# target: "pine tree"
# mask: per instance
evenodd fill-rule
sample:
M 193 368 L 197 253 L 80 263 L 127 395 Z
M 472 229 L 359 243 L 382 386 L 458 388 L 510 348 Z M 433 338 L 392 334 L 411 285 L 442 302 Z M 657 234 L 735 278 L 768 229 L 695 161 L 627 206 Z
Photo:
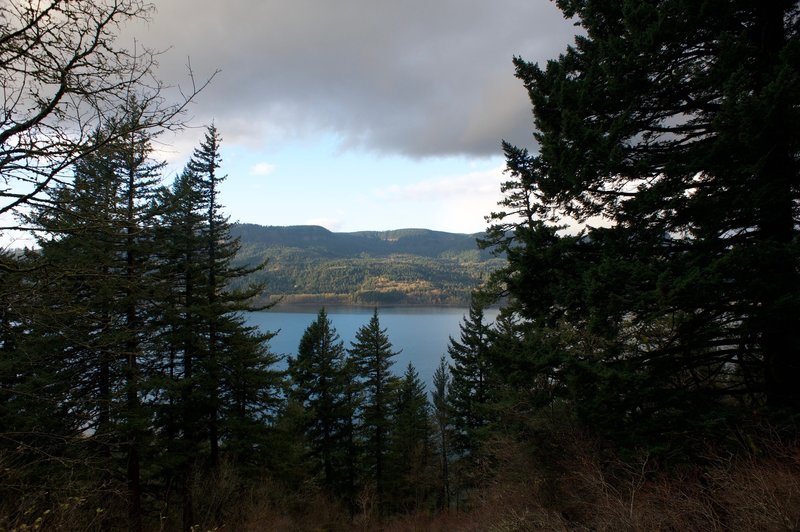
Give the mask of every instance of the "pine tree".
M 325 485 L 332 490 L 341 485 L 343 474 L 341 465 L 347 448 L 345 438 L 350 413 L 346 393 L 348 375 L 345 370 L 345 348 L 325 311 L 321 308 L 316 319 L 305 331 L 300 341 L 297 356 L 289 359 L 289 372 L 292 379 L 292 395 L 295 401 L 305 408 L 304 431 L 310 446 L 309 454 L 317 470 L 322 472 Z
M 228 221 L 217 215 L 211 232 L 210 212 L 208 182 L 187 169 L 170 192 L 158 186 L 161 164 L 151 161 L 150 139 L 136 133 L 137 107 L 134 101 L 127 113 L 107 127 L 130 131 L 123 142 L 109 142 L 75 166 L 73 182 L 52 189 L 50 202 L 29 217 L 40 229 L 40 252 L 30 254 L 39 264 L 27 274 L 29 295 L 23 311 L 20 299 L 9 299 L 7 337 L 2 343 L 13 359 L 39 352 L 38 370 L 16 369 L 13 377 L 0 362 L 0 380 L 13 379 L 11 403 L 22 390 L 47 380 L 46 391 L 24 408 L 30 409 L 36 404 L 47 405 L 52 414 L 41 419 L 50 425 L 51 440 L 63 442 L 60 449 L 50 449 L 50 455 L 71 466 L 72 482 L 83 481 L 101 509 L 99 527 L 106 529 L 116 526 L 111 510 L 116 493 L 128 491 L 128 527 L 143 528 L 143 498 L 159 489 L 167 504 L 174 479 L 181 479 L 185 529 L 196 524 L 191 494 L 195 468 L 210 463 L 212 426 L 218 427 L 222 451 L 246 473 L 261 465 L 277 403 L 280 374 L 272 367 L 278 359 L 268 349 L 270 335 L 246 324 L 243 313 L 259 286 L 234 290 L 228 286 L 252 270 L 230 265 L 239 244 L 230 237 Z M 216 261 L 210 261 L 208 239 L 213 236 Z M 209 287 L 212 277 L 217 284 L 213 294 Z
M 126 336 L 123 343 L 125 357 L 125 416 L 124 437 L 127 441 L 127 479 L 129 499 L 129 528 L 139 530 L 143 528 L 141 462 L 146 437 L 147 415 L 142 406 L 142 399 L 146 389 L 141 368 L 148 350 L 145 344 L 152 338 L 146 319 L 146 307 L 150 300 L 149 275 L 152 271 L 153 235 L 155 214 L 151 207 L 155 197 L 155 190 L 164 163 L 152 162 L 151 137 L 139 134 L 135 125 L 128 125 L 130 131 L 116 155 L 123 179 L 120 191 L 123 205 L 121 222 L 124 230 L 124 241 L 122 252 L 124 256 L 123 285 L 124 325 Z M 137 124 L 141 113 L 139 106 L 134 102 L 127 118 L 130 124 Z
M 161 164 L 152 160 L 151 137 L 143 134 L 139 122 L 144 112 L 134 99 L 121 116 L 105 126 L 114 132 L 115 142 L 107 142 L 102 149 L 82 159 L 75 166 L 73 183 L 51 190 L 52 202 L 32 215 L 35 223 L 44 231 L 39 243 L 47 274 L 47 289 L 42 291 L 44 316 L 38 316 L 36 342 L 49 342 L 49 349 L 60 351 L 62 358 L 59 379 L 74 384 L 72 393 L 65 400 L 83 432 L 90 432 L 103 471 L 102 488 L 109 495 L 113 489 L 114 456 L 123 453 L 126 461 L 124 466 L 129 508 L 128 527 L 139 530 L 142 526 L 142 499 L 141 460 L 147 446 L 147 414 L 142 403 L 149 385 L 141 368 L 152 361 L 151 341 L 154 335 L 151 313 L 155 270 L 152 262 L 156 213 L 153 206 Z M 95 134 L 104 137 L 105 129 Z
M 37 287 L 42 278 L 40 261 L 35 253 L 1 252 L 0 257 L 0 381 L 0 454 L 3 458 L 4 467 L 0 471 L 0 499 L 4 515 L 23 515 L 26 511 L 39 515 L 48 509 L 43 492 L 63 493 L 69 489 L 83 488 L 87 462 L 81 431 L 83 426 L 72 412 L 70 398 L 72 381 L 65 380 L 69 375 L 63 370 L 61 352 L 45 339 L 37 335 L 39 318 L 45 315 Z
M 460 325 L 460 340 L 450 338 L 448 352 L 451 362 L 450 368 L 451 380 L 449 393 L 450 417 L 454 430 L 453 447 L 461 453 L 469 454 L 478 449 L 483 430 L 489 423 L 490 418 L 489 409 L 490 387 L 488 359 L 487 353 L 489 345 L 489 326 L 485 321 L 482 303 L 473 297 L 468 314 Z
M 159 268 L 163 279 L 160 315 L 160 349 L 163 357 L 158 420 L 164 431 L 162 444 L 165 461 L 163 465 L 166 484 L 178 483 L 183 506 L 184 530 L 195 524 L 192 496 L 196 469 L 201 465 L 202 406 L 200 396 L 198 366 L 204 349 L 203 334 L 203 316 L 206 282 L 202 229 L 205 217 L 201 210 L 204 205 L 202 193 L 190 172 L 184 170 L 175 180 L 171 190 L 163 190 L 159 200 L 163 211 L 157 237 L 162 246 L 159 252 Z
M 400 353 L 392 350 L 392 345 L 388 338 L 386 329 L 381 329 L 377 309 L 375 309 L 369 323 L 359 328 L 348 352 L 355 366 L 355 373 L 361 381 L 364 395 L 361 419 L 361 428 L 366 434 L 366 454 L 368 461 L 368 470 L 372 472 L 378 506 L 382 509 L 384 501 L 385 459 L 387 449 L 387 436 L 392 420 L 389 404 L 396 378 L 391 374 L 392 358 Z
M 283 383 L 283 373 L 274 367 L 281 358 L 271 352 L 268 343 L 275 333 L 261 331 L 256 327 L 247 325 L 243 314 L 229 316 L 220 330 L 222 334 L 221 349 L 225 362 L 221 372 L 221 424 L 224 441 L 223 449 L 242 475 L 251 478 L 262 471 L 269 452 L 270 433 L 275 422 L 280 405 L 279 391 Z
M 221 140 L 216 129 L 212 124 L 208 129 L 200 146 L 196 148 L 191 159 L 187 165 L 187 171 L 198 183 L 202 192 L 206 213 L 205 235 L 203 235 L 207 281 L 205 294 L 209 312 L 206 322 L 207 350 L 203 358 L 207 378 L 203 385 L 208 394 L 208 413 L 207 426 L 210 449 L 210 461 L 215 470 L 219 464 L 219 428 L 220 392 L 219 387 L 221 379 L 219 354 L 220 346 L 220 324 L 218 320 L 217 300 L 225 282 L 219 274 L 228 267 L 235 253 L 236 247 L 225 234 L 228 230 L 227 221 L 220 212 L 220 206 L 217 200 L 218 185 L 225 178 L 217 174 L 221 161 L 220 144 Z M 220 248 L 220 242 L 228 242 L 227 248 Z
M 564 54 L 542 67 L 515 58 L 518 77 L 524 82 L 533 104 L 539 154 L 505 145 L 509 171 L 515 179 L 506 212 L 492 215 L 498 225 L 494 234 L 510 261 L 495 283 L 510 294 L 519 316 L 529 321 L 529 365 L 517 364 L 533 383 L 540 377 L 554 379 L 586 422 L 616 437 L 651 438 L 667 445 L 681 445 L 681 435 L 692 432 L 713 433 L 730 418 L 765 405 L 773 412 L 800 410 L 800 345 L 794 332 L 800 324 L 798 264 L 798 203 L 796 147 L 800 133 L 797 105 L 800 89 L 797 3 L 792 1 L 694 2 L 589 2 L 577 0 L 558 2 L 567 17 L 575 17 L 584 31 Z M 532 198 L 534 217 L 503 219 L 518 209 L 525 197 Z M 558 229 L 570 216 L 584 226 L 581 233 L 569 237 Z M 596 228 L 587 224 L 592 216 L 604 219 Z
M 343 379 L 343 410 L 344 419 L 342 436 L 343 454 L 343 468 L 340 494 L 343 501 L 348 507 L 351 516 L 355 515 L 358 510 L 357 499 L 362 480 L 364 468 L 363 460 L 364 448 L 363 436 L 361 434 L 363 427 L 360 422 L 363 415 L 364 399 L 364 387 L 357 369 L 356 362 L 353 357 L 345 357 L 342 375 Z
M 440 510 L 448 509 L 450 505 L 450 488 L 449 473 L 451 428 L 449 398 L 450 376 L 446 357 L 442 356 L 440 363 L 433 375 L 433 389 L 431 393 L 438 451 L 440 480 L 439 485 L 439 492 L 437 496 L 437 505 Z
M 432 484 L 430 476 L 432 457 L 430 412 L 425 387 L 413 365 L 410 363 L 398 384 L 392 414 L 394 421 L 390 435 L 389 452 L 390 472 L 389 481 L 391 506 L 397 511 L 408 513 L 420 510 L 427 501 L 432 491 Z
M 221 159 L 219 134 L 212 125 L 183 172 L 176 180 L 171 193 L 165 193 L 162 199 L 164 213 L 161 237 L 164 243 L 162 268 L 168 283 L 163 309 L 162 337 L 168 356 L 166 382 L 170 383 L 166 391 L 171 404 L 169 416 L 178 416 L 182 434 L 180 452 L 182 464 L 177 470 L 183 484 L 184 527 L 188 529 L 195 524 L 191 492 L 195 468 L 202 466 L 202 458 L 207 458 L 212 473 L 216 473 L 223 449 L 245 476 L 259 461 L 276 408 L 281 376 L 273 367 L 279 358 L 269 351 L 268 341 L 274 334 L 261 332 L 245 323 L 242 312 L 264 309 L 250 302 L 264 287 L 255 284 L 236 289 L 231 286 L 258 269 L 235 266 L 233 261 L 239 248 L 238 240 L 231 238 L 229 221 L 221 212 L 217 188 L 222 179 L 218 174 Z M 208 457 L 199 452 L 201 438 L 208 441 Z

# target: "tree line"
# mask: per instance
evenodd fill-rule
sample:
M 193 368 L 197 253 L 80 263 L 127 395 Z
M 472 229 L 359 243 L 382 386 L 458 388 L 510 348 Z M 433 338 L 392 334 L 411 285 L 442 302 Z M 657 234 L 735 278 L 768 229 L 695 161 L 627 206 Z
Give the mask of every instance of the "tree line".
M 451 472 L 469 457 L 476 441 L 473 433 L 484 425 L 485 374 L 483 346 L 488 331 L 476 306 L 462 328 L 461 343 L 451 339 L 452 367 L 443 358 L 435 379 L 432 401 L 412 364 L 398 377 L 392 370 L 394 351 L 376 311 L 347 350 L 323 310 L 306 330 L 285 371 L 277 369 L 280 358 L 269 351 L 270 334 L 246 324 L 245 312 L 266 308 L 252 303 L 264 286 L 245 282 L 255 269 L 234 264 L 239 244 L 220 205 L 221 136 L 213 124 L 171 186 L 162 186 L 164 164 L 154 159 L 153 134 L 141 128 L 143 105 L 134 99 L 95 134 L 99 148 L 74 163 L 72 180 L 51 186 L 21 218 L 36 235 L 36 248 L 4 254 L 0 351 L 0 447 L 3 526 L 65 526 L 53 516 L 59 508 L 79 525 L 97 529 L 216 526 L 230 522 L 240 508 L 234 497 L 272 478 L 282 492 L 300 493 L 310 485 L 351 516 L 366 513 L 379 520 L 394 514 L 450 508 Z
M 563 1 L 557 3 L 585 32 L 560 56 L 540 66 L 515 57 L 516 72 L 529 94 L 534 110 L 536 153 L 505 143 L 508 179 L 503 186 L 505 197 L 483 244 L 507 258 L 506 265 L 494 274 L 488 293 L 509 295 L 505 311 L 514 341 L 492 359 L 500 379 L 521 393 L 526 406 L 539 413 L 555 407 L 616 445 L 657 449 L 668 455 L 693 454 L 709 442 L 723 440 L 745 427 L 774 423 L 790 431 L 800 410 L 800 346 L 796 332 L 800 323 L 798 143 L 798 6 L 796 2 L 604 2 Z
M 491 420 L 486 352 L 493 340 L 494 329 L 485 321 L 482 305 L 475 301 L 461 324 L 459 338 L 450 338 L 449 345 L 433 377 L 433 388 L 429 393 L 411 362 L 399 378 L 392 370 L 394 351 L 386 330 L 381 328 L 377 308 L 368 323 L 359 329 L 350 347 L 346 349 L 323 308 L 302 336 L 296 356 L 289 359 L 288 370 L 287 419 L 296 432 L 292 439 L 300 448 L 286 456 L 305 456 L 307 461 L 299 463 L 318 477 L 322 485 L 349 509 L 351 515 L 368 513 L 379 519 L 386 516 L 448 510 L 455 507 L 471 485 L 472 467 Z M 283 478 L 292 478 L 284 471 Z
M 625 486 L 663 485 L 673 467 L 701 502 L 692 527 L 770 528 L 770 515 L 737 522 L 738 505 L 716 499 L 722 481 L 709 466 L 716 456 L 768 457 L 771 465 L 796 480 L 800 308 L 798 147 L 800 135 L 800 10 L 796 1 L 559 1 L 557 6 L 583 28 L 572 47 L 542 66 L 516 58 L 514 63 L 533 105 L 536 151 L 505 144 L 508 180 L 483 244 L 505 261 L 473 297 L 471 308 L 434 377 L 430 398 L 412 366 L 400 378 L 391 371 L 394 351 L 376 313 L 345 348 L 323 310 L 305 332 L 285 371 L 278 371 L 267 333 L 250 328 L 243 319 L 263 287 L 245 282 L 252 269 L 233 262 L 238 246 L 219 204 L 220 135 L 212 125 L 173 185 L 165 188 L 152 145 L 158 132 L 175 126 L 180 107 L 160 106 L 158 92 L 147 92 L 148 62 L 113 48 L 112 30 L 131 15 L 146 14 L 139 2 L 100 3 L 54 0 L 46 4 L 1 5 L 0 67 L 3 74 L 24 73 L 17 85 L 8 84 L 0 126 L 1 213 L 12 212 L 38 238 L 36 251 L 3 253 L 0 271 L 0 499 L 7 526 L 54 524 L 57 512 L 91 529 L 214 526 L 236 522 L 235 512 L 246 504 L 271 506 L 299 516 L 316 501 L 339 516 L 325 521 L 345 528 L 365 514 L 381 521 L 399 514 L 467 509 L 480 503 L 481 490 L 507 464 L 527 464 L 535 473 L 516 486 L 536 500 L 505 517 L 525 526 L 614 528 L 594 521 L 598 499 L 570 489 L 591 475 L 612 479 L 602 487 L 606 501 Z M 798 517 L 791 482 L 771 500 L 785 527 Z M 589 476 L 567 452 L 578 456 L 583 441 L 600 455 Z M 485 324 L 482 308 L 500 299 L 505 303 L 495 324 Z M 631 528 L 637 499 L 633 490 L 618 524 Z M 640 455 L 648 466 L 629 473 Z M 692 499 L 682 490 L 672 503 Z M 789 452 L 774 452 L 776 438 Z
M 154 498 L 167 505 L 173 493 L 181 495 L 185 523 L 196 521 L 192 495 L 197 470 L 218 471 L 224 459 L 236 461 L 243 469 L 258 456 L 280 384 L 280 374 L 272 367 L 278 359 L 268 351 L 266 334 L 246 325 L 242 311 L 254 309 L 248 302 L 261 288 L 230 289 L 229 283 L 250 271 L 231 265 L 239 244 L 229 236 L 230 224 L 219 208 L 219 135 L 213 125 L 172 187 L 160 186 L 162 164 L 153 160 L 152 138 L 137 126 L 143 112 L 135 100 L 107 126 L 95 132 L 101 147 L 74 164 L 72 182 L 50 187 L 43 202 L 24 214 L 28 227 L 35 228 L 38 248 L 5 257 L 0 383 L 2 397 L 3 459 L 7 465 L 3 489 L 9 517 L 47 502 L 36 497 L 91 499 L 100 529 L 113 528 L 124 501 L 129 528 L 140 529 Z
M 271 334 L 246 325 L 244 312 L 259 309 L 249 303 L 262 287 L 231 290 L 231 282 L 248 276 L 251 271 L 231 265 L 239 242 L 229 237 L 230 223 L 219 211 L 220 135 L 213 125 L 172 187 L 156 185 L 161 164 L 153 162 L 150 139 L 132 129 L 123 142 L 113 142 L 75 165 L 73 183 L 50 190 L 53 202 L 28 214 L 29 226 L 38 228 L 37 249 L 4 257 L 11 269 L 4 274 L 0 383 L 2 396 L 0 453 L 4 466 L 0 482 L 4 526 L 59 526 L 54 510 L 60 508 L 83 526 L 96 529 L 217 526 L 233 521 L 241 507 L 235 497 L 270 479 L 284 492 L 301 494 L 311 486 L 349 516 L 368 514 L 377 521 L 392 515 L 451 508 L 468 484 L 468 467 L 487 417 L 485 351 L 489 329 L 477 304 L 464 322 L 460 339 L 451 339 L 449 366 L 443 355 L 430 396 L 411 363 L 400 377 L 393 372 L 394 349 L 376 311 L 346 349 L 323 308 L 305 331 L 285 370 L 277 370 L 279 359 L 268 350 Z

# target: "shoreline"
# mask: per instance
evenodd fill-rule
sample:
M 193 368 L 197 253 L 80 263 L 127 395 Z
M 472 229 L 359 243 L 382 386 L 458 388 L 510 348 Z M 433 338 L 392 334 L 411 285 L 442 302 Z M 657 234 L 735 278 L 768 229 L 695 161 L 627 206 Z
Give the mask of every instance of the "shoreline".
M 451 308 L 460 308 L 469 307 L 469 300 L 457 297 L 449 298 L 439 298 L 427 300 L 423 298 L 395 298 L 383 301 L 367 301 L 359 300 L 355 294 L 288 294 L 282 297 L 268 296 L 258 301 L 259 304 L 265 303 L 274 305 L 268 310 L 285 310 L 294 309 L 305 310 L 323 307 L 349 308 L 358 309 L 385 308 L 424 308 L 428 307 Z

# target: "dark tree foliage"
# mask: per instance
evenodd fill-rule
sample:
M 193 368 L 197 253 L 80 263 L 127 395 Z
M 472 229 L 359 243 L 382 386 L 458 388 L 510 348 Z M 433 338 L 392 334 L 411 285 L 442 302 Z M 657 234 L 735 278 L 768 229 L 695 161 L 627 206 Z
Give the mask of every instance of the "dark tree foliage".
M 26 508 L 22 501 L 26 501 L 31 506 L 38 506 L 51 490 L 70 485 L 69 479 L 76 471 L 66 471 L 62 464 L 76 465 L 83 462 L 86 458 L 80 451 L 72 452 L 81 438 L 81 423 L 69 414 L 70 402 L 64 399 L 70 395 L 71 382 L 63 379 L 65 375 L 58 352 L 46 348 L 46 342 L 35 342 L 34 332 L 41 303 L 37 298 L 31 297 L 33 285 L 38 282 L 30 277 L 39 261 L 37 257 L 19 253 L 3 253 L 0 259 L 10 268 L 0 271 L 0 372 L 0 455 L 3 465 L 0 471 L 0 508 L 0 516 L 13 519 L 22 515 Z
M 452 429 L 450 417 L 449 392 L 450 384 L 450 375 L 446 357 L 442 356 L 439 365 L 433 374 L 433 390 L 431 394 L 433 417 L 435 424 L 435 446 L 438 452 L 439 470 L 439 480 L 437 498 L 437 507 L 441 510 L 450 508 L 450 477 L 449 470 Z
M 198 365 L 204 353 L 203 329 L 207 275 L 205 271 L 206 263 L 203 259 L 204 244 L 201 234 L 205 219 L 203 194 L 192 174 L 186 170 L 175 179 L 171 190 L 163 190 L 159 202 L 165 206 L 156 235 L 162 246 L 158 255 L 163 286 L 160 302 L 160 348 L 164 356 L 160 370 L 161 394 L 157 412 L 159 424 L 163 427 L 164 475 L 168 483 L 176 482 L 180 487 L 184 511 L 183 520 L 190 525 L 194 523 L 194 506 L 192 502 L 192 488 L 195 478 L 195 470 L 201 461 L 204 410 L 198 383 L 200 378 Z
M 392 415 L 394 422 L 390 435 L 389 452 L 389 503 L 396 512 L 409 513 L 423 509 L 434 490 L 429 476 L 433 459 L 433 448 L 431 444 L 431 426 L 429 405 L 425 388 L 413 364 L 409 363 L 408 367 L 399 381 L 394 402 Z
M 499 370 L 522 387 L 538 381 L 556 396 L 571 401 L 580 417 L 592 426 L 633 444 L 647 433 L 669 448 L 691 431 L 714 432 L 726 419 L 767 406 L 770 412 L 796 414 L 800 408 L 800 357 L 797 332 L 800 321 L 800 280 L 798 276 L 798 167 L 800 76 L 799 11 L 795 1 L 562 1 L 557 2 L 567 17 L 575 17 L 584 32 L 566 52 L 543 67 L 515 58 L 517 74 L 528 90 L 533 106 L 539 154 L 505 144 L 509 174 L 503 211 L 491 215 L 494 225 L 486 242 L 508 257 L 508 265 L 495 276 L 495 287 L 512 298 L 509 310 L 526 324 L 517 348 L 493 353 Z M 571 217 L 584 227 L 576 236 L 562 229 Z
M 332 488 L 341 487 L 341 482 L 347 477 L 343 471 L 344 456 L 346 452 L 347 430 L 352 415 L 347 397 L 348 379 L 344 346 L 324 309 L 321 309 L 316 320 L 306 329 L 299 343 L 297 357 L 289 357 L 289 373 L 292 379 L 292 398 L 304 408 L 303 417 L 304 432 L 309 445 L 309 457 L 314 463 L 314 469 L 322 473 L 326 486 Z
M 233 260 L 239 248 L 238 240 L 231 238 L 229 220 L 221 214 L 218 194 L 221 138 L 214 126 L 209 126 L 203 140 L 170 191 L 162 194 L 163 213 L 160 229 L 161 271 L 166 285 L 160 316 L 163 320 L 162 337 L 168 357 L 164 366 L 165 418 L 169 452 L 176 464 L 176 481 L 183 483 L 184 527 L 188 528 L 195 524 L 191 492 L 195 469 L 207 462 L 213 472 L 219 468 L 222 452 L 246 477 L 249 470 L 263 462 L 260 458 L 277 405 L 277 391 L 280 385 L 280 374 L 272 368 L 278 357 L 269 352 L 267 341 L 273 336 L 245 324 L 244 311 L 263 309 L 249 303 L 262 289 L 262 285 L 249 285 L 234 290 L 231 285 L 257 269 L 234 266 Z M 203 440 L 207 441 L 208 453 L 204 452 Z
M 392 358 L 400 353 L 392 350 L 392 345 L 388 338 L 386 329 L 381 329 L 377 307 L 369 323 L 359 328 L 349 351 L 350 357 L 354 365 L 354 371 L 360 382 L 363 390 L 360 425 L 365 435 L 365 448 L 367 465 L 375 484 L 375 491 L 379 508 L 383 507 L 385 460 L 388 447 L 388 433 L 393 421 L 390 405 L 396 379 L 391 370 L 393 363 Z
M 364 472 L 369 469 L 364 462 L 365 454 L 365 449 L 363 433 L 365 429 L 362 422 L 364 403 L 364 385 L 360 379 L 355 358 L 346 356 L 343 371 L 343 407 L 344 419 L 342 437 L 342 463 L 343 473 L 340 483 L 339 495 L 341 499 L 347 506 L 352 517 L 358 509 L 358 503 L 357 499 L 363 482 Z
M 271 334 L 261 335 L 253 328 L 245 327 L 241 312 L 265 309 L 252 303 L 252 299 L 264 289 L 263 285 L 253 284 L 237 289 L 232 288 L 233 283 L 262 268 L 264 264 L 248 267 L 234 265 L 234 260 L 239 249 L 239 240 L 231 237 L 231 225 L 228 217 L 224 215 L 218 197 L 220 184 L 226 177 L 219 174 L 221 137 L 214 125 L 208 127 L 204 139 L 194 152 L 184 172 L 187 183 L 185 193 L 196 202 L 193 208 L 194 214 L 202 220 L 193 234 L 185 236 L 192 238 L 197 247 L 194 251 L 196 263 L 191 266 L 200 269 L 203 276 L 201 285 L 194 287 L 193 293 L 195 310 L 199 317 L 200 329 L 194 331 L 195 338 L 201 338 L 203 343 L 198 362 L 197 384 L 205 395 L 206 428 L 212 467 L 219 464 L 220 441 L 225 430 L 220 420 L 224 408 L 242 413 L 249 408 L 247 396 L 241 387 L 242 372 L 252 372 L 253 377 L 277 360 L 266 351 L 257 354 Z M 253 337 L 250 345 L 256 348 L 243 353 L 237 349 L 248 344 L 247 337 Z M 249 366 L 241 366 L 246 357 L 253 357 Z M 268 381 L 274 378 L 264 374 L 256 379 Z
M 40 285 L 35 289 L 42 304 L 31 317 L 36 320 L 28 344 L 57 355 L 58 372 L 53 381 L 70 383 L 70 392 L 60 400 L 83 432 L 93 434 L 90 454 L 100 475 L 100 491 L 105 498 L 120 489 L 113 484 L 121 468 L 124 472 L 129 510 L 129 526 L 138 530 L 142 525 L 142 500 L 141 462 L 148 443 L 147 414 L 142 403 L 149 388 L 147 367 L 153 364 L 152 339 L 155 335 L 154 323 L 149 319 L 155 283 L 153 256 L 155 217 L 154 201 L 161 164 L 152 160 L 151 137 L 141 134 L 137 125 L 143 112 L 139 104 L 133 100 L 109 128 L 115 132 L 115 142 L 107 142 L 102 149 L 84 158 L 75 166 L 73 184 L 52 188 L 50 196 L 54 207 L 43 207 L 31 217 L 41 231 L 39 240 L 41 265 L 36 272 Z M 125 456 L 124 465 L 113 457 Z M 95 134 L 104 137 L 105 129 Z M 107 497 L 100 504 L 109 504 Z
M 270 432 L 278 402 L 281 374 L 272 367 L 278 359 L 268 349 L 270 335 L 246 324 L 243 312 L 260 287 L 231 290 L 228 284 L 251 270 L 230 266 L 237 247 L 226 222 L 219 214 L 211 224 L 209 183 L 190 170 L 181 174 L 171 192 L 159 187 L 161 164 L 152 160 L 152 138 L 135 125 L 140 107 L 134 101 L 111 126 L 116 136 L 75 165 L 72 183 L 51 187 L 47 204 L 29 215 L 29 221 L 37 227 L 39 250 L 4 256 L 4 288 L 0 293 L 0 382 L 4 401 L 15 410 L 0 409 L 0 452 L 15 469 L 13 476 L 1 476 L 5 512 L 44 511 L 58 504 L 48 493 L 102 510 L 91 514 L 102 530 L 123 526 L 121 507 L 128 506 L 128 528 L 142 530 L 157 499 L 165 515 L 174 516 L 172 502 L 177 493 L 184 509 L 184 529 L 199 524 L 191 498 L 199 479 L 217 474 L 213 443 L 218 442 L 217 454 L 226 461 L 240 486 L 264 473 Z M 203 508 L 208 523 L 224 520 L 225 508 Z M 213 238 L 216 261 L 209 260 L 209 238 Z M 33 495 L 14 498 L 14 492 Z M 130 132 L 121 141 L 120 130 Z
M 449 418 L 454 430 L 453 439 L 454 450 L 464 454 L 469 454 L 477 450 L 490 420 L 490 412 L 489 407 L 491 394 L 488 353 L 489 343 L 489 325 L 485 322 L 483 305 L 476 297 L 471 303 L 468 316 L 460 323 L 460 336 L 458 340 L 451 337 L 448 346 L 448 354 L 450 358 L 450 381 L 448 398 L 449 404 Z

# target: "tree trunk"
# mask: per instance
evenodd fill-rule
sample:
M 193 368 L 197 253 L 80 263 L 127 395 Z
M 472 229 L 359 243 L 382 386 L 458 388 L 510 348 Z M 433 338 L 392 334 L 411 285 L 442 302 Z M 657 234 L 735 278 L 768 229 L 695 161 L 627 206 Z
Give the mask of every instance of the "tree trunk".
M 766 288 L 758 302 L 758 325 L 761 335 L 765 373 L 765 391 L 769 407 L 800 413 L 800 343 L 798 339 L 800 324 L 795 298 L 800 284 L 794 257 L 790 250 L 795 234 L 793 214 L 793 183 L 797 178 L 797 171 L 790 147 L 786 143 L 791 125 L 785 122 L 790 113 L 772 110 L 767 117 L 767 122 L 754 140 L 766 155 L 758 180 L 760 187 L 754 199 L 760 203 L 759 224 L 763 259 L 760 263 L 759 279 L 769 280 L 762 285 Z M 758 5 L 758 23 L 753 34 L 759 48 L 758 89 L 765 93 L 764 88 L 772 82 L 778 67 L 780 52 L 785 47 L 784 7 L 782 2 L 763 2 Z M 779 106 L 783 103 L 790 106 L 793 102 L 770 101 Z

